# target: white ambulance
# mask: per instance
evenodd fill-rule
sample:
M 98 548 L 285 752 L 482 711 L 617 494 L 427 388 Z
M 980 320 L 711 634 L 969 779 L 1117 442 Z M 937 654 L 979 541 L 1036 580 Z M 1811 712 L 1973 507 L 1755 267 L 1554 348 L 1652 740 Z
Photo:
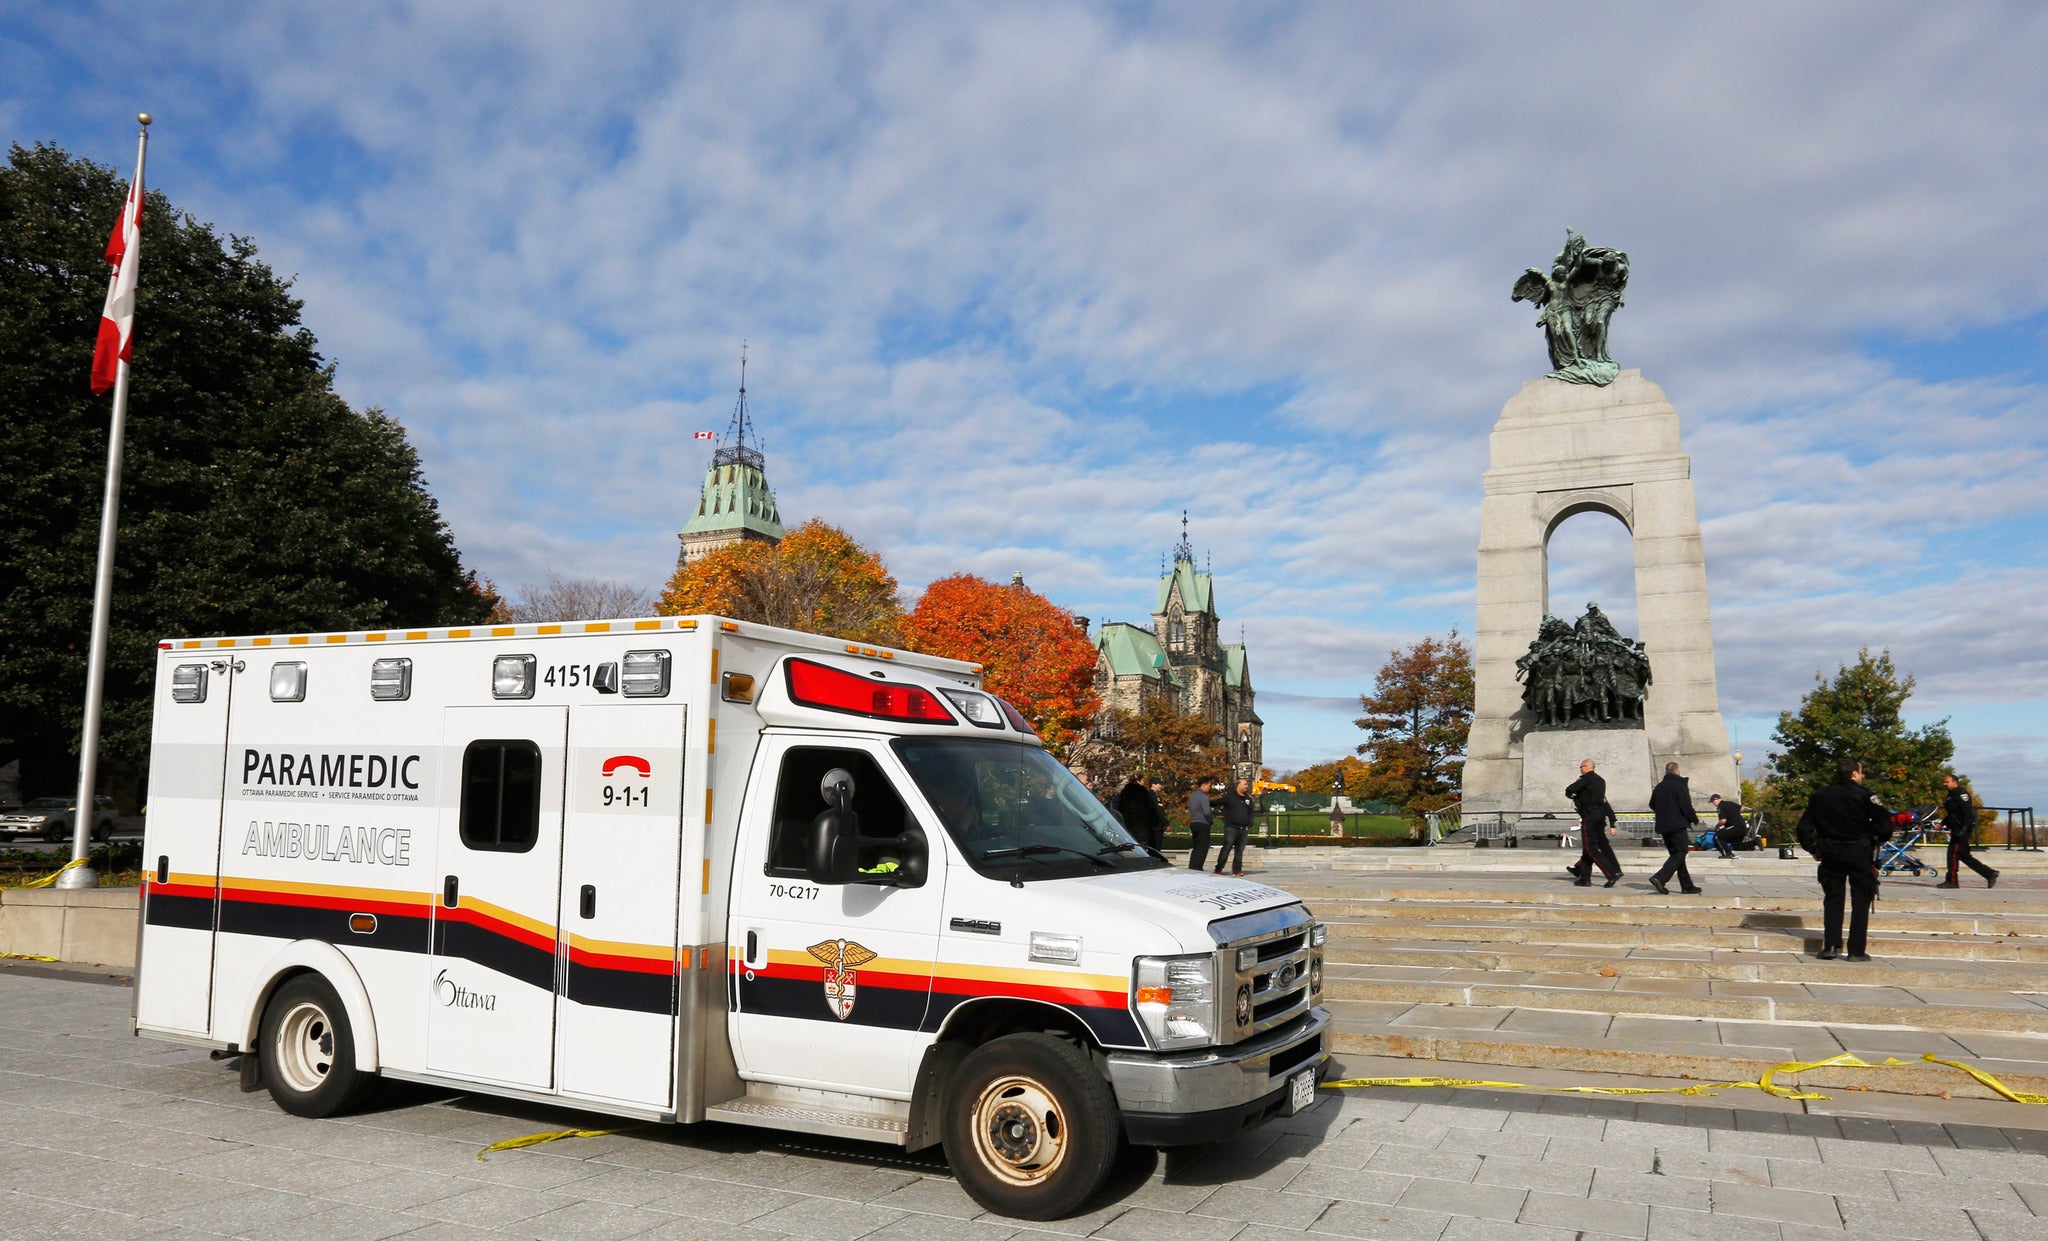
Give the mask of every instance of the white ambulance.
M 404 631 L 173 640 L 159 643 L 135 1031 L 241 1056 L 243 1081 L 302 1117 L 341 1113 L 379 1076 L 666 1122 L 718 1121 L 943 1149 L 963 1186 L 988 1209 L 1030 1219 L 1070 1214 L 1100 1186 L 1120 1142 L 1174 1146 L 1218 1139 L 1307 1105 L 1326 1060 L 1322 924 L 1283 890 L 1176 868 L 1131 839 L 1006 703 L 979 691 L 978 666 L 706 616 Z

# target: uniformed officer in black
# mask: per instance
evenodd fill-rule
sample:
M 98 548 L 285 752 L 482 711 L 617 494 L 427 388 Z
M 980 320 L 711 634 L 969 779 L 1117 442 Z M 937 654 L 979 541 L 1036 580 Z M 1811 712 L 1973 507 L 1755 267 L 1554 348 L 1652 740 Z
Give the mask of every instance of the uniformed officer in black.
M 1959 864 L 1968 866 L 1986 880 L 1987 888 L 1994 887 L 2001 873 L 1980 862 L 1973 855 L 1974 836 L 1978 825 L 1978 806 L 1972 793 L 1962 785 L 1954 773 L 1950 772 L 1944 776 L 1947 793 L 1944 804 L 1944 821 L 1949 837 L 1946 878 L 1938 887 L 1953 889 L 1958 887 Z
M 1811 824 L 1817 837 L 1818 880 L 1823 890 L 1824 942 L 1818 956 L 1828 961 L 1844 955 L 1842 930 L 1845 886 L 1851 903 L 1846 959 L 1867 962 L 1867 934 L 1870 908 L 1877 892 L 1875 847 L 1892 834 L 1891 815 L 1863 785 L 1862 763 L 1854 758 L 1837 760 L 1837 781 L 1813 793 L 1801 820 Z
M 1716 810 L 1717 820 L 1714 835 L 1716 848 L 1722 858 L 1733 860 L 1736 849 L 1741 847 L 1747 838 L 1748 828 L 1741 804 L 1735 799 L 1716 794 L 1710 796 L 1709 803 Z
M 1580 765 L 1581 777 L 1566 788 L 1565 795 L 1573 804 L 1579 816 L 1582 842 L 1582 855 L 1573 866 L 1566 868 L 1577 886 L 1590 886 L 1592 869 L 1597 865 L 1605 877 L 1605 887 L 1612 887 L 1622 872 L 1607 835 L 1607 826 L 1613 814 L 1606 800 L 1604 778 L 1596 773 L 1594 760 L 1586 759 Z

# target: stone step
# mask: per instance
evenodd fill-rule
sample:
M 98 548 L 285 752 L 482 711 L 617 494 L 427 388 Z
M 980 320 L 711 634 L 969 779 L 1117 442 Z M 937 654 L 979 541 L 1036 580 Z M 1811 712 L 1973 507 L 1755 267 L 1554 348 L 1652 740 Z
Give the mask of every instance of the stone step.
M 1332 977 L 1341 977 L 1345 967 L 1381 965 L 1417 968 L 1546 973 L 1595 973 L 1609 967 L 1626 977 L 1771 982 L 1805 982 L 2006 991 L 2041 986 L 2045 973 L 2036 963 L 1950 959 L 1936 961 L 1910 957 L 1880 958 L 1869 963 L 1818 960 L 1802 945 L 1783 950 L 1622 948 L 1579 945 L 1527 945 L 1495 951 L 1480 947 L 1455 948 L 1399 943 L 1334 943 L 1327 959 Z
M 1326 974 L 1325 995 L 1328 999 L 1607 1014 L 1700 1017 L 1746 1021 L 1901 1026 L 1947 1031 L 1972 1030 L 2048 1037 L 2048 994 L 1983 990 L 1858 985 L 1846 982 L 1791 983 L 1536 973 L 1514 971 L 1422 970 L 1393 967 L 1350 967 Z
M 1819 912 L 1823 904 L 1809 873 L 1800 881 L 1715 883 L 1712 876 L 1695 876 L 1707 890 L 1698 896 L 1658 896 L 1647 887 L 1647 872 L 1628 872 L 1615 888 L 1572 886 L 1563 873 L 1564 861 L 1556 861 L 1542 876 L 1517 876 L 1518 885 L 1469 877 L 1432 886 L 1414 885 L 1403 879 L 1369 881 L 1358 877 L 1338 887 L 1321 881 L 1272 878 L 1291 892 L 1332 913 L 1338 904 L 1373 906 L 1422 903 L 1489 904 L 1519 906 L 1665 908 L 1730 908 L 1773 911 Z M 2048 889 L 2005 884 L 1989 891 L 1976 884 L 1960 890 L 1943 890 L 1926 881 L 1885 880 L 1880 904 L 1903 912 L 2048 917 Z
M 1822 934 L 1821 929 L 1792 926 L 1767 929 L 1754 928 L 1585 926 L 1471 922 L 1462 924 L 1377 920 L 1370 922 L 1331 922 L 1330 939 L 1333 955 L 1352 946 L 1401 943 L 1504 945 L 1573 945 L 1728 950 L 1818 950 Z M 2048 962 L 2048 940 L 2004 934 L 1899 933 L 1886 919 L 1875 919 L 1869 942 L 1874 956 L 2019 962 Z
M 1759 908 L 1709 904 L 1673 904 L 1653 898 L 1640 902 L 1618 899 L 1603 905 L 1523 904 L 1429 901 L 1312 903 L 1310 907 L 1325 921 L 1366 926 L 1376 923 L 1427 924 L 1545 925 L 1819 930 L 1824 918 L 1817 904 L 1812 908 Z M 1913 911 L 1881 898 L 1873 917 L 1888 930 L 2048 938 L 2048 916 L 2036 917 L 1981 910 L 1947 912 Z
M 1501 1067 L 1500 1080 L 1513 1080 L 1516 1067 L 1627 1074 L 1699 1081 L 1752 1081 L 1785 1062 L 1823 1060 L 1847 1050 L 1874 1064 L 1889 1057 L 1916 1062 L 1924 1051 L 1973 1064 L 2018 1091 L 2048 1095 L 2048 1038 L 2003 1032 L 1959 1029 L 1943 1032 L 1841 1023 L 1826 1025 L 1673 1016 L 1569 1012 L 1511 1007 L 1458 1006 L 1335 999 L 1327 1002 L 1335 1017 L 1329 1045 L 1336 1053 L 1404 1057 L 1416 1061 L 1415 1075 L 1433 1075 L 1433 1060 Z M 1970 1098 L 1996 1098 L 1995 1093 L 1957 1070 L 1917 1062 L 1908 1067 L 1877 1070 L 1827 1069 L 1777 1077 L 1782 1084 L 1900 1094 L 1945 1094 Z
M 1305 881 L 1361 877 L 1419 882 L 1435 876 L 1502 877 L 1554 872 L 1556 865 L 1577 855 L 1578 848 L 1560 849 L 1554 836 L 1545 841 L 1526 840 L 1520 848 L 1439 847 L 1435 848 L 1260 848 L 1255 834 L 1247 853 L 1248 869 L 1290 875 L 1290 889 Z M 1779 859 L 1774 848 L 1744 852 L 1731 863 L 1708 851 L 1694 851 L 1687 863 L 1696 873 L 1795 878 L 1811 887 L 1814 862 L 1803 855 Z M 2007 849 L 2000 845 L 1978 849 L 1979 860 L 2011 877 L 2048 874 L 2048 849 Z M 1666 856 L 1661 846 L 1639 848 L 1637 836 L 1614 837 L 1619 862 L 1629 874 L 1648 874 L 1661 866 Z M 1922 845 L 1917 851 L 1924 865 L 1943 864 L 1945 851 L 1942 845 Z M 1169 853 L 1185 864 L 1185 850 Z

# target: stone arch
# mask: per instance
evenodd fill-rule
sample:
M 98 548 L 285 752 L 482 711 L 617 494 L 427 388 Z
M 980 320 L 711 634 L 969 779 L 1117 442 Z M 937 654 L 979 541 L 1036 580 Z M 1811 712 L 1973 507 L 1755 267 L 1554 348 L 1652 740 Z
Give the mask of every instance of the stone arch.
M 1588 514 L 1605 515 L 1618 521 L 1632 545 L 1636 536 L 1633 508 L 1628 486 L 1540 493 L 1535 516 L 1542 524 L 1541 542 L 1543 606 L 1544 612 L 1556 612 L 1558 605 L 1551 597 L 1551 545 L 1559 529 L 1572 518 Z M 1638 584 L 1635 573 L 1630 574 L 1626 612 L 1632 616 L 1638 613 Z M 1614 604 L 1603 598 L 1601 602 L 1614 611 Z M 1569 604 L 1575 614 L 1580 602 L 1574 601 Z

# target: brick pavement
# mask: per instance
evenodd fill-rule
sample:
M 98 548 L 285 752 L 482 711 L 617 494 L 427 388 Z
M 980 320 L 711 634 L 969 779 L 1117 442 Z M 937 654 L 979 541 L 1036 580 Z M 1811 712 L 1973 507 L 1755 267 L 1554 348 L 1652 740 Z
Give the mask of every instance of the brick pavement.
M 1315 1235 L 1466 1241 L 1621 1237 L 1804 1241 L 1845 1236 L 1991 1241 L 2048 1238 L 2048 1118 L 2014 1110 L 2009 1125 L 1945 1123 L 1940 1101 L 1916 1101 L 1909 1119 L 1471 1090 L 1328 1094 L 1314 1110 L 1221 1147 L 1130 1158 L 1091 1213 L 1069 1220 L 1030 1226 L 981 1214 L 931 1157 L 727 1127 L 656 1128 L 475 1158 L 482 1145 L 535 1130 L 609 1121 L 545 1108 L 393 1088 L 379 1110 L 343 1120 L 303 1121 L 278 1113 L 264 1095 L 240 1095 L 232 1069 L 192 1050 L 127 1035 L 130 990 L 111 981 L 0 967 L 0 1095 L 10 1140 L 0 1148 L 0 1238 L 124 1237 L 411 1238 L 415 1241 L 636 1237 L 739 1241 L 791 1238 L 981 1241 L 1063 1235 L 1142 1241 L 1261 1241 Z

